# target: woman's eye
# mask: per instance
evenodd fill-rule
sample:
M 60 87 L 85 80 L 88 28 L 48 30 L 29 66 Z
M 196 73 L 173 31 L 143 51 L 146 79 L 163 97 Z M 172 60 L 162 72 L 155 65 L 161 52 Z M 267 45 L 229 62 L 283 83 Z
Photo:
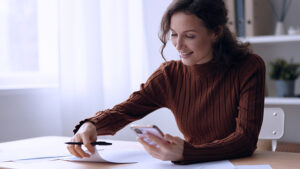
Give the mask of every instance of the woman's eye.
M 172 32 L 171 37 L 176 37 L 178 35 L 174 33 L 173 34 Z
M 195 36 L 193 35 L 187 35 L 184 37 L 191 39 L 195 38 Z

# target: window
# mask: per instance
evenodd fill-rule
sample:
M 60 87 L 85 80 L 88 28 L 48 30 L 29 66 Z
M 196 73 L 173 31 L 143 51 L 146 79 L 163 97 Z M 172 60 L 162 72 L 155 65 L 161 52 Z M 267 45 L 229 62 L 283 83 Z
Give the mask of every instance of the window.
M 39 87 L 50 87 L 57 86 L 58 82 L 58 13 L 58 0 L 1 0 L 0 3 L 0 79 L 0 89 L 32 88 Z

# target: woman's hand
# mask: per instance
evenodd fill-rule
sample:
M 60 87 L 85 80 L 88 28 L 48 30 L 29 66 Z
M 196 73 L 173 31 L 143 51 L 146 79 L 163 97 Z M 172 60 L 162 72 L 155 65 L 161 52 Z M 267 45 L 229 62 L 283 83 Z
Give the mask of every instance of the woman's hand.
M 164 135 L 164 139 L 168 141 L 167 142 L 156 136 L 150 133 L 147 133 L 147 137 L 154 142 L 155 142 L 156 145 L 151 145 L 144 141 L 145 140 L 141 137 L 138 137 L 138 141 L 143 145 L 146 150 L 152 157 L 165 161 L 178 161 L 183 159 L 184 142 L 181 138 L 172 136 L 168 134 L 166 134 Z
M 93 155 L 95 152 L 95 148 L 89 143 L 96 141 L 97 139 L 97 137 L 96 126 L 90 122 L 85 122 L 79 129 L 75 135 L 71 138 L 71 142 L 83 142 L 84 146 L 88 149 L 89 153 L 90 151 Z M 72 154 L 77 157 L 81 158 L 86 157 L 90 157 L 90 155 L 82 150 L 82 149 L 81 145 L 68 145 L 67 148 L 71 154 Z

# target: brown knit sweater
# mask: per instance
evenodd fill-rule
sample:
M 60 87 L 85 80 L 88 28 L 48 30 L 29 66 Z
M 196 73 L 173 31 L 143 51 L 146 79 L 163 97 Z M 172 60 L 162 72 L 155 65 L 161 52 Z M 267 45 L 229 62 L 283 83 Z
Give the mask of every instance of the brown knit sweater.
M 199 65 L 187 66 L 180 61 L 172 61 L 162 64 L 150 77 L 145 84 L 141 84 L 140 90 L 135 92 L 125 101 L 115 106 L 111 109 L 97 112 L 94 117 L 82 121 L 76 127 L 74 131 L 75 133 L 82 123 L 88 120 L 96 124 L 98 135 L 114 134 L 130 122 L 140 119 L 158 108 L 165 107 L 169 108 L 173 113 L 179 128 L 183 134 L 185 140 L 183 156 L 184 160 L 173 162 L 180 164 L 226 159 L 247 156 L 251 155 L 256 148 L 257 141 L 263 118 L 265 77 L 265 66 L 263 61 L 258 55 L 251 55 L 237 66 L 228 67 L 224 65 L 211 62 Z

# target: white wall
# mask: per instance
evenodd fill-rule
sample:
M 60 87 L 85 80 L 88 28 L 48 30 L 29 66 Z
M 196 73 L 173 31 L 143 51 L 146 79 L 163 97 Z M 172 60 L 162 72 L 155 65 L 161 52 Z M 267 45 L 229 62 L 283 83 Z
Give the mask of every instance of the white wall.
M 59 89 L 28 89 L 24 90 L 12 90 L 6 91 L 0 90 L 0 142 L 30 137 L 49 135 L 62 135 L 64 128 L 61 126 L 74 126 L 76 122 L 80 120 L 79 117 L 83 117 L 83 115 L 78 115 L 73 117 L 65 116 L 63 111 L 62 113 L 60 109 L 59 96 Z M 160 20 L 164 10 L 171 0 L 149 0 L 144 2 L 147 44 L 148 46 L 148 54 L 152 58 L 148 60 L 151 64 L 149 72 L 153 72 L 163 61 L 159 53 L 160 43 L 158 39 L 158 33 Z M 161 109 L 149 115 L 141 121 L 135 122 L 139 124 L 156 124 L 165 132 L 180 136 L 180 132 L 178 130 L 172 113 L 166 109 Z M 291 106 L 293 107 L 282 106 L 286 113 L 286 119 L 285 134 L 283 138 L 283 141 L 300 142 L 300 134 L 298 128 L 297 130 L 300 117 L 299 106 Z M 300 6 L 300 1 L 293 1 L 293 5 L 286 21 L 287 25 L 295 24 L 296 25 L 300 25 L 300 20 L 298 20 L 299 13 L 296 8 Z M 120 132 L 113 138 L 129 140 L 135 140 L 135 135 L 127 127 Z M 169 47 L 166 54 L 168 60 L 176 58 L 176 52 Z M 64 135 L 72 136 L 72 131 L 69 131 L 69 133 L 64 132 Z M 278 53 L 271 50 L 270 55 L 276 55 Z M 93 114 L 93 112 L 89 112 L 86 114 Z M 288 48 L 286 53 L 289 53 Z
M 60 135 L 62 130 L 61 123 L 61 118 L 59 108 L 59 104 L 58 89 L 25 89 L 23 90 L 5 90 L 7 91 L 0 90 L 0 142 L 31 137 L 49 135 Z

